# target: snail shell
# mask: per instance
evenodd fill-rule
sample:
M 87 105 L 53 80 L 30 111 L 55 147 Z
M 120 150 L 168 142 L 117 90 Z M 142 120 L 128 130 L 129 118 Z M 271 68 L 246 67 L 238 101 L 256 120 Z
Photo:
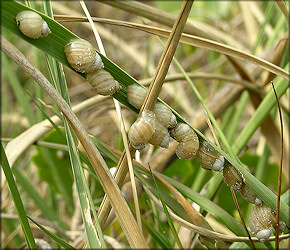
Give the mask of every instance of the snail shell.
M 262 206 L 254 206 L 249 215 L 248 224 L 251 231 L 259 240 L 263 242 L 271 236 L 273 232 L 273 226 L 275 223 L 275 218 L 273 213 L 272 212 L 270 207 L 264 205 Z
M 171 128 L 175 127 L 177 123 L 175 115 L 172 112 L 167 106 L 160 102 L 157 102 L 154 107 L 153 110 L 156 116 L 156 118 L 164 127 L 169 128 L 167 127 Z
M 197 137 L 197 136 L 193 129 L 188 125 L 184 123 L 177 123 L 177 125 L 172 129 L 170 131 L 171 136 L 177 141 L 180 142 L 186 140 L 190 138 L 194 138 Z
M 90 73 L 96 70 L 96 69 L 100 69 L 104 67 L 104 65 L 101 58 L 92 45 L 88 42 L 82 39 L 74 39 L 76 38 L 69 40 L 69 42 L 65 45 L 64 50 L 67 59 L 71 67 L 77 71 L 83 73 Z
M 176 148 L 176 154 L 178 158 L 188 160 L 193 159 L 197 152 L 199 146 L 199 142 L 197 136 L 196 139 L 186 140 L 179 143 Z
M 223 173 L 224 182 L 235 191 L 239 191 L 242 186 L 243 182 L 243 180 L 241 175 L 232 165 L 226 164 L 228 165 L 224 166 Z
M 113 95 L 113 94 L 121 89 L 120 83 L 116 81 L 111 74 L 103 69 L 98 69 L 91 73 L 88 73 L 87 75 L 87 79 L 93 88 L 101 95 L 105 95 L 105 96 L 109 95 Z
M 259 206 L 263 204 L 263 202 L 249 187 L 244 183 L 243 182 L 241 189 L 240 188 L 240 193 L 243 199 L 248 202 Z
M 144 101 L 148 90 L 137 84 L 132 84 L 127 87 L 127 98 L 129 103 L 134 107 L 138 109 L 140 109 Z
M 205 141 L 200 142 L 200 145 L 196 155 L 197 160 L 200 162 L 202 168 L 203 168 L 206 170 L 212 170 L 221 172 L 223 170 L 224 164 L 224 157 L 220 155 L 220 153 L 211 146 L 208 142 L 204 140 Z
M 165 148 L 169 147 L 170 135 L 168 131 L 167 128 L 164 127 L 160 122 L 156 120 L 155 123 L 155 131 L 149 141 L 150 144 L 158 146 Z
M 128 134 L 129 140 L 134 148 L 138 149 L 138 150 L 145 147 L 146 143 L 149 141 L 153 134 L 155 130 L 155 115 L 153 111 L 146 110 L 144 111 L 143 111 L 141 115 L 132 125 L 130 129 Z
M 16 19 L 17 26 L 24 35 L 30 38 L 36 39 L 39 38 L 44 37 L 51 33 L 51 32 L 47 24 L 38 13 L 31 11 L 26 10 L 21 12 L 17 14 Z

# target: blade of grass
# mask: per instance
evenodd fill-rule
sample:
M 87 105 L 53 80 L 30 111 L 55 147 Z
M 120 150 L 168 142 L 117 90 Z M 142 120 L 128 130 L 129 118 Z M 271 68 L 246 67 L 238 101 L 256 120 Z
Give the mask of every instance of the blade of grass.
M 19 219 L 24 235 L 25 240 L 28 248 L 31 249 L 35 249 L 36 245 L 34 239 L 27 217 L 21 198 L 10 167 L 7 159 L 6 156 L 4 148 L 1 141 L 1 165 L 3 170 L 13 199 L 17 212 Z
M 58 236 L 56 234 L 52 233 L 48 230 L 42 226 L 34 220 L 28 216 L 29 219 L 36 225 L 47 235 L 62 247 L 66 249 L 75 249 L 75 248 L 71 246 L 71 245 L 67 243 Z

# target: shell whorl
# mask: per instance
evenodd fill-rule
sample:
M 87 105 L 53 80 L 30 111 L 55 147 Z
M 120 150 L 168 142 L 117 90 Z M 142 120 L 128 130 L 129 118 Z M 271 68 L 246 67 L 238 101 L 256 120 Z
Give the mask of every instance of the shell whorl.
M 113 94 L 121 89 L 121 87 L 119 83 L 115 80 L 111 74 L 103 69 L 98 69 L 91 73 L 88 73 L 87 75 L 87 79 L 88 81 L 95 90 L 101 95 L 105 95 L 105 96 L 109 95 L 113 95 Z
M 200 145 L 196 155 L 197 160 L 199 161 L 202 167 L 203 168 L 207 170 L 222 171 L 223 169 L 224 161 L 224 157 L 220 155 L 220 153 L 216 150 L 206 141 L 202 141 L 201 143 L 200 141 Z
M 138 109 L 140 109 L 144 101 L 148 90 L 137 84 L 132 84 L 127 87 L 127 98 L 129 103 L 134 107 Z
M 160 102 L 157 102 L 154 107 L 153 110 L 153 111 L 156 115 L 156 119 L 164 126 L 167 128 L 171 128 L 175 127 L 177 123 L 175 115 L 172 112 L 167 106 Z
M 157 119 L 155 122 L 155 131 L 152 136 L 148 142 L 153 145 L 160 146 L 164 148 L 167 148 L 169 145 L 170 140 L 170 136 L 168 131 Z
M 48 26 L 48 25 L 39 14 L 33 11 L 29 11 L 27 10 L 21 12 L 17 14 L 16 18 L 16 22 L 18 27 L 23 34 L 28 37 L 33 39 L 37 39 L 49 35 L 51 32 Z
M 128 134 L 129 140 L 134 148 L 139 149 L 140 147 L 144 148 L 143 144 L 145 144 L 149 141 L 153 134 L 155 130 L 155 116 L 154 112 L 148 110 L 144 110 L 141 115 L 132 125 L 130 129 Z
M 71 67 L 77 71 L 77 72 L 86 73 L 91 73 L 97 69 L 100 69 L 104 67 L 104 65 L 101 58 L 92 45 L 88 42 L 82 39 L 74 39 L 76 38 L 69 40 L 69 42 L 65 45 L 64 50 L 67 59 Z

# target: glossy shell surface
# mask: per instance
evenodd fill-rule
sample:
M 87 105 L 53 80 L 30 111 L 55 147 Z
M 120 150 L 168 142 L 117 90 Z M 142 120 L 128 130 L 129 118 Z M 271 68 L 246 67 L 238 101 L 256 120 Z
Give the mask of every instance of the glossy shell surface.
M 78 72 L 85 73 L 90 73 L 96 70 L 96 69 L 100 69 L 104 67 L 104 65 L 101 58 L 92 45 L 88 42 L 82 39 L 71 39 L 65 46 L 64 51 L 66 55 L 66 57 L 71 67 L 74 69 Z
M 203 168 L 207 170 L 222 171 L 223 169 L 224 161 L 224 157 L 216 150 L 206 141 L 202 141 L 201 143 L 200 141 L 200 145 L 196 155 L 197 160 L 199 161 L 202 167 Z
M 101 95 L 107 96 L 108 95 L 112 95 L 121 89 L 121 87 L 119 83 L 115 80 L 111 74 L 103 69 L 98 69 L 91 73 L 88 73 L 87 75 L 87 79 L 88 81 L 95 90 Z
M 163 148 L 167 148 L 169 146 L 170 136 L 169 132 L 168 132 L 167 128 L 164 127 L 160 122 L 156 120 L 155 123 L 155 131 L 149 141 L 150 144 L 163 147 Z
M 242 186 L 243 182 L 243 180 L 241 174 L 231 165 L 228 164 L 224 167 L 223 172 L 223 178 L 225 183 L 235 191 L 239 191 Z
M 240 193 L 243 199 L 250 203 L 257 205 L 259 205 L 259 206 L 263 204 L 263 202 L 249 187 L 244 183 L 243 182 L 241 189 L 240 188 Z
M 194 158 L 198 149 L 198 145 L 199 145 L 198 139 L 196 140 L 191 140 L 183 141 L 178 144 L 176 148 L 176 154 L 178 158 L 182 159 L 189 160 Z
M 51 32 L 47 24 L 38 13 L 31 11 L 23 11 L 19 13 L 18 13 L 16 17 L 16 22 L 18 27 L 23 34 L 28 37 L 34 39 L 44 37 L 51 33 Z
M 130 129 L 128 134 L 129 140 L 134 148 L 139 149 L 141 145 L 142 146 L 149 141 L 153 134 L 155 130 L 155 116 L 154 112 L 146 110 L 142 112 L 141 116 L 133 123 Z
M 177 125 L 172 129 L 170 131 L 171 136 L 177 141 L 180 142 L 186 140 L 190 139 L 188 138 L 193 138 L 197 137 L 197 136 L 193 129 L 188 125 L 184 123 L 177 123 Z
M 264 206 L 254 206 L 249 215 L 248 224 L 251 231 L 260 241 L 264 241 L 268 239 L 271 235 L 273 232 L 273 226 L 275 222 L 275 218 L 271 210 L 272 209 L 267 206 L 263 205 Z
M 172 112 L 167 106 L 160 102 L 157 102 L 154 107 L 153 110 L 156 116 L 156 118 L 164 127 L 169 128 L 167 127 L 171 128 L 175 127 L 177 123 L 175 115 Z
M 127 98 L 129 103 L 134 107 L 138 109 L 140 109 L 144 101 L 148 90 L 137 84 L 132 84 L 127 87 Z

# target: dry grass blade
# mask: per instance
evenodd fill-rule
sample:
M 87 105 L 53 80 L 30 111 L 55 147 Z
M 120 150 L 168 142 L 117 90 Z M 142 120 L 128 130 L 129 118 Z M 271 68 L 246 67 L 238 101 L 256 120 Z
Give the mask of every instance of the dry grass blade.
M 144 110 L 152 110 L 160 93 L 165 77 L 167 73 L 181 36 L 193 3 L 193 1 L 185 1 L 170 34 L 166 46 L 160 59 L 154 76 L 148 90 L 147 95 L 143 104 L 140 110 L 140 114 Z
M 11 44 L 5 38 L 1 37 L 2 47 L 3 52 L 9 56 L 14 61 L 38 83 L 57 104 L 69 122 L 79 140 L 84 148 L 89 159 L 102 185 L 104 190 L 107 194 L 118 218 L 131 247 L 142 248 L 149 248 L 143 236 L 140 232 L 136 222 L 125 200 L 122 196 L 120 190 L 114 181 L 104 160 L 95 146 L 90 139 L 87 133 L 77 118 L 68 105 L 52 86 L 47 79 L 43 76 L 41 72 L 30 63 L 22 53 Z
M 43 121 L 34 125 L 19 135 L 7 144 L 6 149 L 7 156 L 10 166 L 12 166 L 21 154 L 30 146 L 40 138 L 52 129 L 54 128 L 48 120 Z M 72 112 L 77 113 L 93 105 L 103 101 L 109 97 L 97 96 L 86 100 L 72 107 Z M 62 120 L 55 115 L 49 118 L 57 125 L 61 124 Z M 17 150 L 14 149 L 17 147 Z
M 278 5 L 285 17 L 287 21 L 288 23 L 289 21 L 289 10 L 288 12 L 287 7 L 284 1 L 278 0 L 276 0 L 277 5 Z
M 280 63 L 282 59 L 283 53 L 284 55 L 285 50 L 287 47 L 288 42 L 289 38 L 287 37 L 282 39 L 281 39 L 276 46 L 274 52 L 272 60 L 272 63 L 278 66 L 279 66 Z M 269 73 L 266 79 L 263 83 L 263 85 L 269 84 L 275 77 L 275 74 L 271 73 Z

